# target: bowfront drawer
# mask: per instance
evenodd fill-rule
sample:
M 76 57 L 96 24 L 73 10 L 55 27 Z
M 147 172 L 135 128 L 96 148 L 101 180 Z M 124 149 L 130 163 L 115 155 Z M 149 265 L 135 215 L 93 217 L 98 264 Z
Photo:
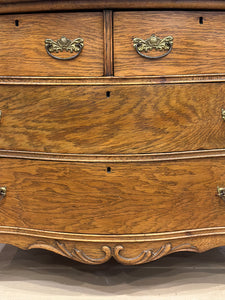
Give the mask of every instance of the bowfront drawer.
M 175 84 L 142 86 L 138 85 L 133 86 L 109 86 L 105 87 L 99 86 L 68 86 L 64 87 L 56 86 L 0 86 L 0 108 L 1 112 L 0 135 L 0 149 L 70 153 L 109 153 L 149 153 L 206 149 L 216 149 L 225 148 L 225 124 L 224 117 L 225 101 L 224 97 L 225 87 L 224 83 L 212 83 L 208 84 Z
M 225 204 L 224 200 L 225 170 L 225 159 L 205 159 L 201 160 L 197 159 L 177 162 L 173 161 L 149 163 L 89 163 L 58 162 L 15 159 L 1 159 L 0 178 L 1 191 L 5 187 L 4 194 L 0 198 L 0 226 L 11 226 L 15 227 L 76 233 L 121 234 L 160 232 L 225 226 Z M 109 165 L 112 172 L 107 172 Z M 220 192 L 220 197 L 216 194 Z
M 56 13 L 34 14 L 5 15 L 0 17 L 0 75 L 43 76 L 103 76 L 103 17 L 101 12 L 95 12 L 89 13 L 85 12 L 83 13 Z
M 225 33 L 224 29 L 225 23 L 225 12 L 180 11 L 135 11 L 131 12 L 114 12 L 114 40 L 115 76 L 169 75 L 188 74 L 205 74 L 224 73 L 225 47 Z M 161 56 L 162 58 L 154 59 Z

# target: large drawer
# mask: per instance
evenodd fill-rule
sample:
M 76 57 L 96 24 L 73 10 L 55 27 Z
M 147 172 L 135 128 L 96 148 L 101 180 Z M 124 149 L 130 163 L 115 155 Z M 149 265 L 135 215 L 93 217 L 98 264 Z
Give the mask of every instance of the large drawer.
M 207 74 L 224 73 L 225 47 L 224 41 L 225 39 L 225 33 L 224 29 L 225 23 L 225 12 L 183 11 L 133 11 L 131 12 L 114 12 L 114 47 L 115 69 L 115 76 L 169 75 L 186 74 Z M 172 35 L 173 41 L 172 51 L 165 57 L 158 59 L 150 59 L 144 58 L 137 53 L 133 45 L 133 39 L 137 38 L 145 40 L 150 39 L 150 46 L 153 46 L 153 50 L 141 51 L 141 54 L 151 56 L 159 56 L 169 51 L 167 50 L 157 51 L 154 38 L 149 38 L 153 35 L 161 39 Z M 144 43 L 145 47 L 148 44 Z
M 7 188 L 6 195 L 0 202 L 0 226 L 4 226 L 76 233 L 117 234 L 160 232 L 225 226 L 225 202 L 217 194 L 217 187 L 225 187 L 225 158 L 213 159 L 205 158 L 177 162 L 173 161 L 149 163 L 85 163 L 34 161 L 18 159 L 1 159 L 0 178 L 0 185 Z M 111 172 L 107 172 L 110 166 Z
M 225 106 L 224 96 L 225 92 L 225 85 L 221 83 L 211 83 L 209 84 L 175 84 L 143 86 L 139 85 L 127 86 L 65 86 L 0 86 L 0 108 L 2 115 L 0 126 L 0 149 L 70 153 L 147 153 L 225 148 L 225 122 L 222 117 L 222 110 Z
M 0 16 L 0 75 L 49 76 L 103 76 L 103 16 L 101 12 L 84 13 L 56 13 L 34 14 L 4 15 Z M 51 57 L 47 52 L 45 46 L 45 40 L 50 39 L 55 42 L 63 37 L 68 38 L 71 42 L 78 38 L 83 38 L 83 48 L 80 54 L 74 60 L 59 60 Z M 51 52 L 52 55 L 62 58 L 68 58 L 78 54 L 78 52 L 72 52 L 73 46 L 65 48 L 56 47 L 58 52 Z M 60 42 L 62 47 L 66 45 L 65 39 Z

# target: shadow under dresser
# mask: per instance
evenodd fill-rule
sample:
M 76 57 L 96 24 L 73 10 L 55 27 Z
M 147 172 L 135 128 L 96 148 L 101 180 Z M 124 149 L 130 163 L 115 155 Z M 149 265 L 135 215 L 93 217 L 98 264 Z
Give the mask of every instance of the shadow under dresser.
M 90 1 L 8 1 L 0 0 L 0 238 L 0 242 L 14 245 L 23 249 L 43 248 L 86 264 L 101 264 L 112 258 L 123 264 L 138 264 L 150 262 L 174 252 L 183 251 L 202 252 L 225 244 L 225 74 L 224 70 L 225 54 L 225 1 Z

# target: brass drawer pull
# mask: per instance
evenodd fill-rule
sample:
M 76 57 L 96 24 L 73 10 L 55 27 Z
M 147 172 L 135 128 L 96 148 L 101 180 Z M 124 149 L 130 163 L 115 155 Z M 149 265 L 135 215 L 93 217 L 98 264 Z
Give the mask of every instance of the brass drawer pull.
M 6 187 L 0 187 L 0 202 L 6 195 L 6 191 L 7 191 Z
M 135 49 L 139 55 L 145 58 L 152 59 L 158 59 L 166 56 L 171 52 L 173 44 L 173 38 L 172 36 L 168 36 L 162 39 L 161 39 L 153 34 L 152 33 L 151 37 L 145 40 L 138 38 L 134 38 L 133 41 L 133 45 Z M 142 53 L 140 52 L 144 51 L 147 52 L 152 50 L 154 49 L 157 51 L 169 50 L 163 54 L 159 56 L 153 56 L 145 55 Z
M 65 37 L 61 37 L 59 40 L 55 41 L 48 39 L 45 40 L 45 47 L 48 54 L 53 58 L 60 60 L 71 60 L 77 57 L 81 52 L 83 48 L 84 44 L 83 45 L 83 40 L 82 38 L 78 38 L 73 40 L 72 41 Z M 58 52 L 63 52 L 64 50 L 67 52 L 74 53 L 72 52 L 77 52 L 77 54 L 73 56 L 66 58 L 61 58 L 56 56 L 52 54 L 53 52 L 60 53 Z

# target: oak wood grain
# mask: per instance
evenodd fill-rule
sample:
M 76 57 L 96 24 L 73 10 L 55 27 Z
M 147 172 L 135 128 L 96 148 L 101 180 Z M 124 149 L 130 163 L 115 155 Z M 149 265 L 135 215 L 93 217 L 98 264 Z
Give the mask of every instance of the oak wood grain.
M 0 16 L 0 25 L 1 29 L 0 40 L 0 74 L 4 75 L 45 76 L 103 76 L 103 15 L 100 11 L 91 13 L 85 12 L 81 13 L 34 14 L 4 15 Z M 84 47 L 81 53 L 77 58 L 67 61 L 62 61 L 52 58 L 47 54 L 44 43 L 46 39 L 51 39 L 55 41 L 61 38 L 63 35 L 72 40 L 79 37 L 84 39 Z M 66 52 L 55 54 L 61 57 L 71 57 L 73 54 Z M 18 20 L 18 25 L 17 27 L 14 20 Z
M 224 73 L 223 65 L 225 57 L 224 42 L 225 37 L 224 28 L 225 16 L 224 12 L 184 11 L 134 11 L 126 12 L 114 12 L 114 68 L 115 76 L 131 76 L 154 75 L 189 74 Z M 141 57 L 135 50 L 133 46 L 133 38 L 141 38 L 145 40 L 151 36 L 153 34 L 161 38 L 168 36 L 173 36 L 174 40 L 173 48 L 170 54 L 160 59 L 152 60 Z M 152 50 L 152 56 L 162 54 L 158 51 Z M 198 21 L 201 16 L 203 19 L 203 25 Z
M 123 234 L 154 233 L 215 227 L 225 227 L 225 202 L 217 196 L 217 186 L 223 187 L 225 183 L 224 172 L 224 158 L 213 159 L 181 161 L 173 161 L 161 163 L 135 163 L 131 164 L 121 163 L 101 163 L 95 164 L 50 162 L 13 159 L 1 159 L 1 167 L 0 172 L 1 186 L 7 186 L 7 195 L 0 203 L 0 226 L 10 226 L 42 230 L 76 233 L 107 234 Z
M 149 153 L 206 149 L 217 149 L 225 147 L 225 123 L 221 115 L 221 109 L 225 106 L 224 99 L 225 87 L 223 83 L 212 83 L 207 85 L 203 84 L 189 84 L 138 86 L 78 87 L 59 87 L 51 86 L 47 88 L 43 86 L 0 86 L 0 108 L 2 112 L 2 120 L 0 126 L 0 148 L 6 150 L 41 151 L 53 153 L 108 154 Z M 110 98 L 106 95 L 110 91 Z

